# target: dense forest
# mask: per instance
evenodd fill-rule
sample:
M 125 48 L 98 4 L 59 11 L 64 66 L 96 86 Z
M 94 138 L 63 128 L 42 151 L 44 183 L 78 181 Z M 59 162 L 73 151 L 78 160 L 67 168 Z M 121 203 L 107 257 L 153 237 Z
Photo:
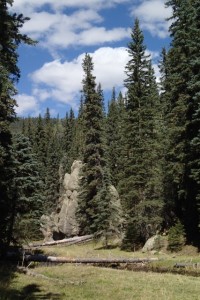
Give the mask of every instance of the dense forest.
M 166 5 L 172 7 L 173 14 L 170 29 L 171 43 L 168 50 L 163 48 L 159 63 L 161 78 L 157 84 L 150 56 L 146 55 L 146 48 L 143 33 L 138 19 L 135 20 L 128 45 L 129 61 L 124 67 L 126 75 L 124 85 L 127 91 L 126 96 L 117 93 L 114 86 L 107 108 L 104 104 L 104 93 L 100 83 L 96 82 L 93 72 L 94 65 L 90 55 L 86 54 L 82 64 L 84 74 L 78 115 L 71 109 L 64 118 L 52 118 L 47 107 L 45 116 L 18 118 L 15 113 L 15 96 L 17 92 L 15 86 L 20 77 L 20 71 L 18 67 L 18 45 L 25 43 L 31 46 L 37 43 L 27 36 L 20 33 L 20 29 L 28 19 L 22 15 L 10 14 L 8 7 L 13 1 L 4 0 L 0 2 L 0 185 L 0 249 L 2 253 L 12 243 L 18 243 L 25 239 L 33 239 L 39 236 L 40 217 L 44 213 L 50 213 L 54 210 L 62 188 L 60 179 L 69 171 L 73 161 L 78 159 L 83 162 L 78 201 L 77 217 L 79 224 L 80 234 L 98 234 L 102 236 L 111 230 L 110 226 L 113 208 L 110 202 L 109 187 L 112 183 L 119 192 L 123 211 L 122 238 L 122 248 L 129 250 L 140 248 L 146 240 L 157 232 L 164 232 L 177 227 L 186 238 L 188 243 L 199 247 L 200 237 L 200 62 L 200 2 L 196 0 L 167 0 Z

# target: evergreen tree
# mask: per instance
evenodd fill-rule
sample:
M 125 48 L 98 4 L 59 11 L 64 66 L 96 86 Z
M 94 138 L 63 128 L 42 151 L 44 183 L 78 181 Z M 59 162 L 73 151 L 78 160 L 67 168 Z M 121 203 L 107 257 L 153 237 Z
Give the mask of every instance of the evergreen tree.
M 167 52 L 165 48 L 163 48 L 161 54 L 161 59 L 159 63 L 160 73 L 161 74 L 160 79 L 160 110 L 162 122 L 161 130 L 162 134 L 162 146 L 163 152 L 162 150 L 163 162 L 163 182 L 164 204 L 164 222 L 163 227 L 168 228 L 175 224 L 174 223 L 176 219 L 175 212 L 174 192 L 173 185 L 173 179 L 172 175 L 169 171 L 168 166 L 168 160 L 169 138 L 169 133 L 168 129 L 169 125 L 168 123 L 169 119 L 168 120 L 168 115 L 171 109 L 171 103 L 168 91 L 169 91 L 169 69 L 168 56 Z
M 14 182 L 14 188 L 16 200 L 15 203 L 15 209 L 16 210 L 12 211 L 14 222 L 14 238 L 18 241 L 21 239 L 30 239 L 34 237 L 38 237 L 39 227 L 39 220 L 43 211 L 43 200 L 41 191 L 43 186 L 39 173 L 38 162 L 31 146 L 30 142 L 27 137 L 21 134 L 14 135 L 13 152 L 15 165 L 14 169 L 15 173 Z
M 79 202 L 77 213 L 81 234 L 91 233 L 95 233 L 99 231 L 102 222 L 106 222 L 104 218 L 99 223 L 99 216 L 103 217 L 101 209 L 105 212 L 109 202 L 105 200 L 103 208 L 101 203 L 102 197 L 98 194 L 103 191 L 101 189 L 108 187 L 105 185 L 106 171 L 105 151 L 104 136 L 103 115 L 102 100 L 96 90 L 95 78 L 92 73 L 93 71 L 93 67 L 92 58 L 86 53 L 83 63 L 84 76 L 83 83 L 83 92 L 85 111 L 84 109 L 85 137 L 85 143 L 83 157 L 82 178 L 80 183 Z M 107 212 L 104 217 L 107 218 Z
M 33 44 L 33 41 L 26 36 L 21 34 L 20 30 L 24 23 L 28 19 L 23 17 L 23 15 L 11 14 L 8 9 L 8 5 L 12 5 L 13 1 L 2 0 L 0 3 L 0 209 L 1 213 L 0 222 L 0 247 L 2 252 L 3 246 L 9 245 L 13 234 L 13 210 L 15 206 L 15 198 L 13 193 L 10 188 L 13 181 L 13 177 L 11 153 L 11 147 L 12 143 L 11 134 L 9 126 L 15 119 L 15 114 L 14 107 L 16 103 L 13 96 L 17 93 L 14 87 L 14 82 L 18 81 L 20 75 L 20 71 L 17 65 L 18 61 L 18 55 L 17 51 L 18 47 L 21 43 L 29 44 Z
M 123 247 L 133 249 L 138 245 L 144 243 L 147 238 L 156 232 L 162 221 L 161 215 L 162 213 L 162 192 L 160 188 L 161 182 L 157 172 L 160 173 L 159 158 L 158 154 L 159 150 L 158 143 L 158 124 L 159 118 L 157 112 L 159 98 L 155 78 L 149 57 L 145 53 L 146 48 L 143 43 L 144 38 L 139 26 L 139 21 L 136 19 L 134 27 L 131 36 L 132 39 L 128 46 L 128 50 L 130 58 L 126 68 L 127 79 L 124 81 L 127 88 L 127 114 L 124 121 L 123 157 L 124 177 L 120 180 L 119 185 L 121 197 L 127 220 L 126 230 Z
M 53 128 L 52 124 L 51 119 L 49 108 L 48 109 L 47 107 L 46 112 L 44 116 L 44 125 L 45 141 L 46 147 L 45 154 L 47 154 L 48 149 L 50 141 L 52 137 L 53 133 Z
M 35 133 L 34 130 L 35 130 L 32 118 L 28 117 L 27 124 L 27 131 L 26 129 L 25 134 L 29 139 L 30 140 L 32 147 L 33 145 Z
M 34 143 L 34 150 L 37 154 L 38 158 L 41 163 L 41 173 L 43 177 L 45 176 L 44 173 L 45 173 L 44 169 L 46 165 L 46 148 L 47 150 L 46 136 L 44 122 L 44 118 L 43 120 L 40 114 L 37 120 L 37 124 L 35 132 Z
M 190 171 L 190 175 L 193 183 L 192 188 L 190 186 L 190 199 L 193 203 L 190 207 L 191 216 L 189 214 L 187 223 L 190 231 L 189 234 L 198 246 L 200 239 L 200 76 L 199 72 L 200 62 L 200 39 L 199 35 L 200 29 L 200 5 L 199 1 L 194 1 L 194 8 L 195 12 L 192 17 L 191 36 L 190 44 L 191 50 L 191 58 L 192 74 L 191 79 L 188 84 L 188 88 L 191 95 L 190 112 L 191 120 L 189 128 L 191 152 L 189 165 Z M 195 220 L 191 223 L 190 216 L 195 217 Z M 196 233 L 194 236 L 194 230 Z M 193 38 L 195 35 L 195 39 Z
M 101 101 L 101 102 L 103 113 L 104 118 L 106 115 L 104 101 L 104 95 L 101 84 L 100 82 L 97 87 L 97 94 L 98 94 Z
M 72 108 L 70 108 L 69 117 L 67 112 L 66 115 L 64 123 L 63 146 L 64 154 L 64 158 L 63 162 L 65 165 L 65 170 L 66 172 L 70 172 L 70 169 L 72 164 L 75 159 L 77 159 L 77 152 L 75 146 L 76 141 L 75 140 L 75 136 L 76 136 L 75 132 L 75 128 L 76 122 L 74 112 Z
M 115 163 L 116 167 L 116 171 L 111 170 L 111 175 L 114 171 L 115 174 L 114 179 L 116 183 L 116 187 L 117 186 L 119 185 L 119 181 L 124 178 L 124 167 L 123 163 L 124 157 L 124 124 L 126 120 L 127 114 L 126 106 L 126 102 L 127 100 L 125 96 L 124 98 L 121 92 L 120 92 L 118 96 L 116 101 L 117 107 L 118 118 L 117 123 L 117 129 L 118 141 L 116 144 L 116 161 Z
M 115 88 L 113 88 L 111 100 L 108 107 L 107 124 L 107 131 L 106 129 L 107 137 L 108 158 L 108 162 L 111 175 L 111 180 L 115 187 L 116 185 L 117 187 L 118 179 L 119 167 L 119 163 L 118 163 L 120 152 L 119 154 L 120 134 L 120 120 L 121 116 L 120 113 L 119 104 L 117 101 L 116 97 Z
M 199 243 L 199 234 L 198 225 L 199 221 L 198 202 L 198 197 L 199 183 L 197 177 L 193 176 L 196 173 L 194 165 L 198 160 L 198 153 L 196 156 L 196 149 L 193 153 L 195 142 L 198 138 L 198 121 L 197 104 L 198 100 L 195 96 L 195 86 L 191 83 L 196 81 L 194 70 L 192 67 L 194 62 L 198 60 L 199 44 L 193 41 L 193 34 L 198 21 L 194 21 L 197 15 L 197 13 L 195 5 L 196 1 L 185 0 L 183 1 L 176 1 L 172 0 L 167 2 L 167 6 L 171 6 L 173 11 L 172 19 L 173 21 L 170 30 L 172 40 L 171 47 L 168 53 L 169 72 L 168 79 L 168 90 L 165 96 L 170 99 L 170 109 L 167 115 L 169 144 L 167 160 L 168 166 L 168 173 L 172 180 L 173 200 L 175 204 L 175 212 L 177 216 L 185 226 L 187 238 L 189 242 Z M 195 48 L 198 49 L 196 53 Z
M 58 136 L 55 134 L 51 139 L 48 146 L 47 153 L 47 158 L 45 172 L 46 173 L 45 180 L 45 204 L 44 202 L 45 209 L 45 213 L 50 213 L 55 210 L 59 196 L 60 187 L 59 168 L 61 160 L 61 144 L 59 143 Z
M 76 119 L 75 126 L 73 143 L 73 147 L 74 151 L 72 152 L 76 153 L 76 157 L 81 160 L 82 160 L 84 151 L 85 140 L 85 136 L 84 119 L 84 115 L 85 107 L 83 97 L 83 95 L 81 95 L 79 110 L 78 114 L 78 118 Z

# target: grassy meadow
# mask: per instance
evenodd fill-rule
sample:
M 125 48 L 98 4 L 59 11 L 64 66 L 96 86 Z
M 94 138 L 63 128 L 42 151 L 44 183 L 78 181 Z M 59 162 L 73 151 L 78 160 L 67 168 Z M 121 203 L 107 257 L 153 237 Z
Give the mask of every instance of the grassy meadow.
M 35 299 L 76 300 L 93 299 L 98 300 L 129 300 L 133 299 L 150 300 L 200 300 L 200 277 L 195 277 L 170 273 L 138 272 L 97 267 L 93 266 L 77 264 L 62 264 L 51 266 L 36 264 L 29 267 L 37 276 L 32 276 L 16 272 L 15 267 L 2 264 L 0 268 L 0 300 L 16 300 L 20 299 L 35 300 Z M 41 249 L 46 253 L 52 255 L 65 256 L 73 258 L 84 257 L 121 258 L 128 257 L 132 258 L 147 257 L 157 257 L 162 259 L 156 263 L 173 267 L 176 262 L 200 262 L 200 255 L 190 248 L 178 254 L 163 253 L 152 255 L 139 252 L 127 252 L 121 251 L 117 248 L 111 249 L 102 249 L 101 245 L 90 242 L 84 245 L 59 246 L 47 247 Z

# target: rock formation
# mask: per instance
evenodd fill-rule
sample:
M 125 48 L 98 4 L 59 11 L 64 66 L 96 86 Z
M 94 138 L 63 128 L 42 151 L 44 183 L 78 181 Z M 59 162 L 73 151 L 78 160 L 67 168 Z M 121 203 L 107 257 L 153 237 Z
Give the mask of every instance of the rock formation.
M 78 234 L 78 226 L 75 214 L 77 206 L 77 201 L 79 174 L 82 165 L 81 161 L 74 161 L 71 168 L 71 174 L 66 173 L 64 177 L 63 184 L 63 192 L 58 202 L 56 212 L 52 212 L 50 216 L 43 215 L 41 218 L 41 230 L 45 238 L 45 241 L 62 239 L 62 238 L 74 236 Z
M 57 207 L 56 212 L 52 212 L 49 216 L 45 215 L 41 216 L 41 230 L 44 236 L 45 241 L 57 240 L 78 235 L 78 223 L 76 217 L 76 211 L 78 204 L 77 195 L 78 197 L 79 180 L 79 176 L 82 165 L 81 161 L 77 160 L 73 162 L 71 169 L 71 174 L 66 173 L 64 177 L 63 184 L 63 190 L 62 194 L 59 199 Z M 116 227 L 114 228 L 120 227 L 121 219 L 122 212 L 121 205 L 118 193 L 114 186 L 110 185 L 111 204 L 112 214 L 111 227 Z

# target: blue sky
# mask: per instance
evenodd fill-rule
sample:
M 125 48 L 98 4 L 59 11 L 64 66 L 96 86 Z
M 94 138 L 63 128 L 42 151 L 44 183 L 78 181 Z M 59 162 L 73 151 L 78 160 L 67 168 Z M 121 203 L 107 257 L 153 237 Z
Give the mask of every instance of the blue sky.
M 17 86 L 18 92 L 16 99 L 18 103 L 16 110 L 18 116 L 38 116 L 39 113 L 44 114 L 48 106 L 52 116 L 58 116 L 63 117 L 70 107 L 77 111 L 80 98 L 81 82 L 83 77 L 82 66 L 82 61 L 86 52 L 92 54 L 94 65 L 94 73 L 97 83 L 100 82 L 104 91 L 106 100 L 110 97 L 113 86 L 124 92 L 123 82 L 125 78 L 124 68 L 129 58 L 126 48 L 130 38 L 130 32 L 136 17 L 140 19 L 140 25 L 144 34 L 147 51 L 151 54 L 157 78 L 159 77 L 157 64 L 162 46 L 169 47 L 170 42 L 168 32 L 169 22 L 165 20 L 171 15 L 171 8 L 165 8 L 164 0 L 14 0 L 12 11 L 23 14 L 31 18 L 22 28 L 22 32 L 37 40 L 37 46 L 19 46 L 19 66 L 21 70 L 21 77 Z

